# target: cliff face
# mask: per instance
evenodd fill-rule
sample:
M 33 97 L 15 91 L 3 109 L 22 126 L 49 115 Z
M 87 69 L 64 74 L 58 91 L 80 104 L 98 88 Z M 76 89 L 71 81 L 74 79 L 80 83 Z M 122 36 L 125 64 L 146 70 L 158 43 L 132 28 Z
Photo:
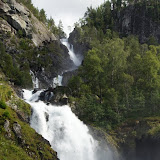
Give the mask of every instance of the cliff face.
M 40 88 L 46 88 L 53 85 L 53 78 L 60 74 L 65 70 L 72 68 L 73 64 L 68 53 L 68 49 L 63 45 L 61 43 L 59 39 L 57 39 L 55 35 L 49 31 L 47 27 L 35 17 L 32 13 L 27 7 L 20 3 L 18 3 L 14 0 L 0 0 L 0 39 L 5 47 L 6 53 L 12 57 L 14 68 L 15 66 L 21 71 L 23 71 L 24 66 L 27 66 L 27 70 L 25 70 L 29 75 L 30 69 L 39 80 L 39 84 Z
M 105 31 L 108 29 L 118 32 L 121 38 L 126 36 L 133 35 L 138 37 L 140 41 L 140 43 L 147 43 L 149 42 L 151 38 L 153 38 L 155 42 L 153 43 L 160 43 L 160 20 L 155 10 L 153 6 L 146 6 L 146 5 L 142 3 L 138 3 L 134 5 L 130 5 L 121 9 L 121 11 L 113 10 L 111 12 L 112 19 L 113 21 L 112 28 L 108 25 L 105 26 Z M 69 42 L 74 45 L 74 50 L 75 50 L 77 54 L 81 54 L 84 55 L 84 54 L 89 48 L 89 44 L 79 42 L 81 37 L 79 32 L 77 28 L 76 27 L 70 35 L 69 40 Z M 109 19 L 104 19 L 103 23 L 107 23 L 106 21 Z M 83 30 L 84 25 L 80 28 Z M 96 27 L 96 26 L 97 25 L 93 26 Z M 95 22 L 96 24 L 96 19 Z
M 47 30 L 46 26 L 35 17 L 24 5 L 18 3 L 14 0 L 10 0 L 4 1 L 6 0 L 0 0 L 0 17 L 4 19 L 5 21 L 2 20 L 1 26 L 1 30 L 5 32 L 11 31 L 10 32 L 14 33 L 12 34 L 16 34 L 16 32 L 21 31 L 24 36 L 29 38 L 32 39 L 32 40 L 36 46 L 41 45 L 42 45 L 43 42 L 48 42 L 53 41 L 58 39 L 51 33 Z M 7 27 L 4 26 L 7 24 Z
M 154 19 L 152 15 L 153 15 L 153 11 L 151 11 L 144 5 L 138 5 L 139 4 L 132 6 L 132 5 L 125 8 L 120 12 L 116 15 L 117 19 L 115 26 L 115 30 L 119 32 L 121 36 L 136 35 L 139 37 L 141 43 L 144 43 L 148 41 L 149 37 L 153 36 L 153 38 L 154 36 L 159 43 L 160 43 L 160 28 L 159 19 Z
M 69 43 L 73 45 L 73 47 L 75 54 L 79 55 L 83 57 L 84 57 L 85 52 L 87 52 L 89 48 L 89 45 L 85 43 L 80 43 L 79 40 L 80 36 L 79 32 L 76 28 L 70 33 L 69 40 L 68 38 Z

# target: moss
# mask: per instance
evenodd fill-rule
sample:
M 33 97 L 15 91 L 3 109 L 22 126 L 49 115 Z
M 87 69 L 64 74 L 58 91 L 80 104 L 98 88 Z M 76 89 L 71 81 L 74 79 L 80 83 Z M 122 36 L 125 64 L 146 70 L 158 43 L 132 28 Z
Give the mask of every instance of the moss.
M 32 158 L 28 156 L 26 152 L 20 147 L 18 146 L 17 145 L 14 141 L 6 139 L 5 137 L 1 136 L 0 139 L 0 153 L 1 157 L 0 159 L 3 160 L 14 160 L 12 159 L 17 160 L 32 160 Z
M 0 108 L 5 109 L 7 108 L 7 106 L 5 102 L 4 101 L 0 101 Z
M 9 85 L 7 85 L 7 83 L 3 81 L 0 81 L 0 100 L 5 101 L 6 101 L 10 100 L 12 95 L 13 95 L 13 91 Z
M 30 116 L 31 114 L 31 109 L 30 105 L 24 102 L 23 100 L 19 99 L 17 100 L 16 100 L 14 104 L 17 105 L 19 110 L 24 112 L 26 114 Z
M 8 111 L 5 111 L 2 115 L 3 118 L 6 119 L 10 119 L 10 115 Z

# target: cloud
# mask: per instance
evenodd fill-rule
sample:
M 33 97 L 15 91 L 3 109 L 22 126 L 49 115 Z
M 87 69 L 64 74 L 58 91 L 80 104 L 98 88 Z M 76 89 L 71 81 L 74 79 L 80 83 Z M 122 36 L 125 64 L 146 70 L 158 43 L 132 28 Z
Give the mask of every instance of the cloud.
M 43 9 L 45 10 L 48 17 L 52 17 L 55 21 L 57 25 L 60 19 L 61 20 L 62 20 L 64 28 L 64 31 L 68 33 L 68 26 L 73 26 L 75 22 L 76 22 L 81 18 L 83 17 L 85 12 L 87 11 L 87 7 L 90 7 L 92 4 L 92 7 L 96 7 L 104 2 L 104 0 L 32 0 L 32 2 L 34 5 L 34 6 L 39 8 L 40 9 L 44 8 Z

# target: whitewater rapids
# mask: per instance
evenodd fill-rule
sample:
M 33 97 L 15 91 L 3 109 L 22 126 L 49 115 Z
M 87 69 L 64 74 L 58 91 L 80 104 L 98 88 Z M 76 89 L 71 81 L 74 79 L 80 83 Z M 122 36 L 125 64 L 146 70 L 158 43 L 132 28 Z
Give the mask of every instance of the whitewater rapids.
M 36 92 L 38 93 L 32 94 L 32 91 L 26 90 L 24 90 L 24 100 L 32 106 L 32 114 L 30 122 L 31 127 L 33 128 L 46 139 L 50 142 L 51 146 L 58 154 L 58 158 L 61 160 L 112 160 L 112 155 L 110 149 L 106 154 L 102 156 L 98 156 L 96 152 L 99 152 L 98 143 L 89 133 L 89 129 L 88 128 L 83 122 L 79 120 L 71 110 L 69 106 L 65 105 L 60 107 L 61 106 L 46 105 L 44 102 L 40 101 L 37 102 L 39 94 L 42 92 L 40 91 Z

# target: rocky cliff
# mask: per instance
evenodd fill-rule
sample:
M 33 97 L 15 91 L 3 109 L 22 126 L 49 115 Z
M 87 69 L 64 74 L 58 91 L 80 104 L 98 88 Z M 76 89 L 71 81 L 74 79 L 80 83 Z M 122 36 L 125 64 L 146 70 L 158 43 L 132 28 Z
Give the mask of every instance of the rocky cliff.
M 37 19 L 28 8 L 21 4 L 16 2 L 15 0 L 0 0 L 0 17 L 2 18 L 1 21 L 0 26 L 1 24 L 1 31 L 7 32 L 11 32 L 12 34 L 16 34 L 16 33 L 21 31 L 24 36 L 29 38 L 33 41 L 36 46 L 41 45 L 45 42 L 48 42 L 53 41 L 58 39 L 52 34 L 54 33 L 50 33 L 44 24 Z
M 138 4 L 135 5 L 131 5 L 125 8 L 121 11 L 116 14 L 115 17 L 117 19 L 114 28 L 115 26 L 115 30 L 119 32 L 121 36 L 136 35 L 139 37 L 141 43 L 146 43 L 152 35 L 160 44 L 160 28 L 159 17 L 154 18 L 153 16 L 154 14 L 154 10 L 149 6 Z
M 91 38 L 94 36 L 92 35 L 88 36 L 86 33 L 88 33 L 88 30 L 85 31 L 85 27 L 89 27 L 89 29 L 93 28 L 95 27 L 98 31 L 99 27 L 103 27 L 103 33 L 105 34 L 108 28 L 111 32 L 113 31 L 118 32 L 120 38 L 126 37 L 132 35 L 139 37 L 140 43 L 146 43 L 156 45 L 160 42 L 160 26 L 159 11 L 157 11 L 159 6 L 158 7 L 143 3 L 138 3 L 133 5 L 129 5 L 118 10 L 117 9 L 109 11 L 108 12 L 110 12 L 110 16 L 112 23 L 107 21 L 109 21 L 109 19 L 105 18 L 100 22 L 96 22 L 99 20 L 97 20 L 98 18 L 94 20 L 95 16 L 92 20 L 95 21 L 90 25 L 92 26 L 86 25 L 85 25 L 79 28 L 80 27 L 75 27 L 75 28 L 70 35 L 69 40 L 70 43 L 73 44 L 74 49 L 77 54 L 79 54 L 84 55 L 87 50 L 90 49 L 90 44 L 85 42 L 85 39 Z M 106 13 L 102 12 L 102 17 L 108 14 L 107 10 Z M 83 41 L 82 39 L 83 36 Z M 84 33 L 83 32 L 84 29 Z
M 48 30 L 47 26 L 37 19 L 27 7 L 21 3 L 18 3 L 14 0 L 0 0 L 0 40 L 5 47 L 6 53 L 7 56 L 11 56 L 12 58 L 14 68 L 18 68 L 19 72 L 24 72 L 29 74 L 30 69 L 39 80 L 39 86 L 42 88 L 46 88 L 52 85 L 53 81 L 53 78 L 60 74 L 65 70 L 69 70 L 74 65 L 70 58 L 68 53 L 68 49 L 63 45 L 62 45 L 60 41 L 53 33 Z M 10 80 L 16 83 L 12 75 Z M 23 87 L 30 87 L 32 86 L 27 84 Z M 29 80 L 29 75 L 28 78 L 24 78 Z M 3 66 L 0 67 L 4 68 Z
M 83 43 L 79 41 L 80 37 L 79 31 L 75 28 L 70 34 L 69 37 L 68 42 L 69 40 L 69 43 L 73 45 L 73 47 L 75 54 L 79 55 L 83 57 L 84 57 L 85 52 L 89 51 L 87 50 L 90 49 L 89 44 Z

